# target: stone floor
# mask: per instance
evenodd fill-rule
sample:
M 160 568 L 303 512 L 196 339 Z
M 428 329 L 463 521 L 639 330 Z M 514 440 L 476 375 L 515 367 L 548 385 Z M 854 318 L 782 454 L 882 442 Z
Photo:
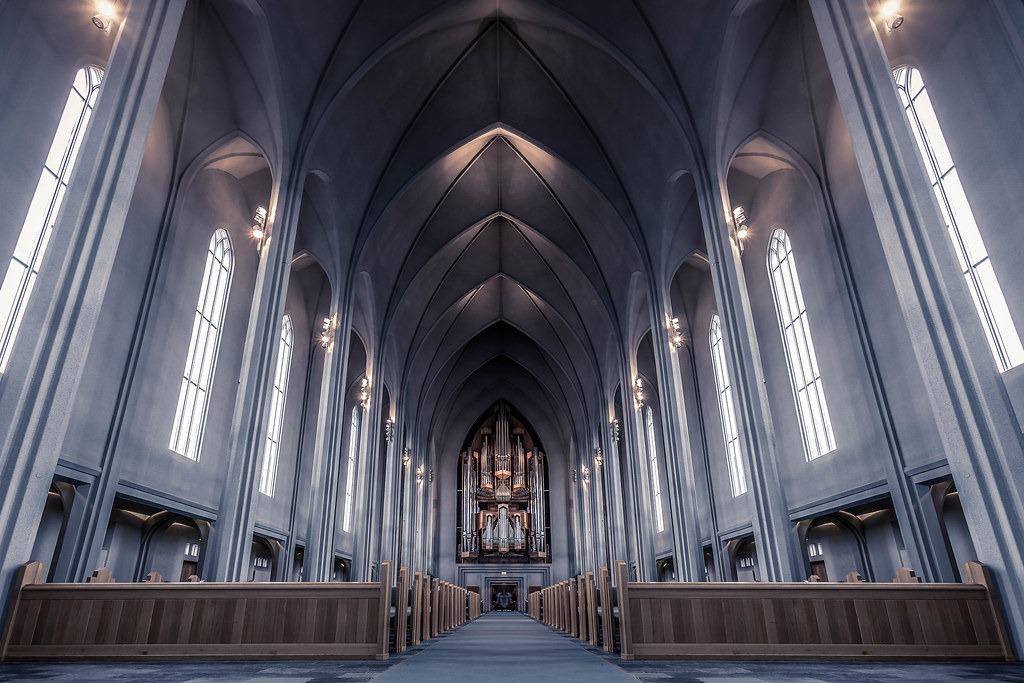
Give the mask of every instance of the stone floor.
M 386 661 L 184 662 L 36 664 L 0 664 L 0 681 L 63 681 L 80 683 L 105 681 L 155 683 L 203 683 L 207 681 L 314 683 L 322 681 L 431 682 L 456 683 L 472 681 L 481 683 L 551 681 L 559 683 L 614 683 L 638 680 L 653 683 L 750 683 L 897 682 L 953 683 L 963 681 L 1003 681 L 1024 683 L 1024 664 L 792 662 L 646 661 L 627 662 L 519 614 L 492 613 Z

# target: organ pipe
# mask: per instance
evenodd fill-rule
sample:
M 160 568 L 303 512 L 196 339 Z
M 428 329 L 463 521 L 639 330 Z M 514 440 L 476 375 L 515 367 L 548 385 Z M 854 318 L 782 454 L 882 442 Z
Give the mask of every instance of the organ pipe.
M 518 557 L 525 562 L 548 562 L 547 515 L 545 493 L 544 456 L 537 447 L 526 448 L 530 438 L 519 421 L 514 421 L 505 403 L 501 402 L 490 419 L 483 424 L 460 457 L 461 507 L 458 518 L 461 527 L 457 542 L 460 561 L 499 562 Z M 473 446 L 478 444 L 479 451 L 474 451 Z

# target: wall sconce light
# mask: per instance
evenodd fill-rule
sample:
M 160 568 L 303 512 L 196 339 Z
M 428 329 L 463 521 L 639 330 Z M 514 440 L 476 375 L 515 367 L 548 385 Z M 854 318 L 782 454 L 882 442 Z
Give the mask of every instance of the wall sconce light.
M 638 411 L 643 406 L 645 398 L 642 379 L 638 377 L 634 380 L 633 389 L 635 407 Z
M 887 34 L 891 34 L 893 30 L 898 29 L 904 23 L 904 17 L 898 13 L 899 5 L 898 0 L 888 0 L 882 3 L 880 13 L 886 27 Z
M 364 411 L 367 407 L 370 399 L 370 393 L 369 389 L 370 385 L 368 378 L 364 377 L 360 382 L 359 402 Z
M 403 449 L 402 462 L 403 466 L 409 466 L 411 462 L 411 455 L 410 450 L 407 446 Z
M 319 341 L 320 346 L 325 349 L 329 348 L 332 341 L 334 325 L 333 317 L 327 317 L 323 319 Z
M 434 479 L 434 473 L 432 468 L 428 470 L 428 482 L 432 483 Z
M 681 326 L 678 317 L 674 317 L 670 315 L 666 317 L 668 321 L 667 325 L 669 332 L 670 343 L 673 349 L 677 349 L 681 348 L 683 344 L 683 337 L 681 333 Z
M 384 431 L 385 440 L 388 444 L 392 441 L 394 429 L 394 424 L 393 419 L 389 418 L 385 420 Z
M 252 237 L 256 240 L 257 251 L 261 253 L 264 238 L 266 234 L 267 213 L 267 209 L 258 205 L 253 218 L 253 224 L 251 230 Z
M 744 209 L 739 206 L 733 209 L 734 231 L 740 253 L 742 255 L 745 245 L 745 240 L 749 237 L 750 231 Z
M 596 467 L 601 467 L 603 464 L 603 457 L 602 450 L 599 446 L 595 448 L 595 454 L 594 463 Z
M 98 0 L 96 7 L 97 13 L 91 19 L 93 25 L 97 28 L 104 31 L 104 33 L 109 35 L 111 26 L 114 22 L 116 18 L 116 8 L 114 3 L 109 0 Z
M 582 481 L 585 485 L 589 484 L 590 480 L 590 472 L 589 468 L 585 465 L 581 465 L 582 475 Z
M 575 467 L 572 471 L 572 478 L 573 482 L 576 482 L 577 480 L 577 470 Z
M 425 469 L 423 465 L 419 465 L 416 470 L 416 478 L 417 484 L 423 484 L 424 472 Z
M 612 436 L 613 440 L 617 443 L 619 442 L 621 432 L 621 428 L 620 423 L 618 419 L 613 419 L 611 422 L 612 432 Z

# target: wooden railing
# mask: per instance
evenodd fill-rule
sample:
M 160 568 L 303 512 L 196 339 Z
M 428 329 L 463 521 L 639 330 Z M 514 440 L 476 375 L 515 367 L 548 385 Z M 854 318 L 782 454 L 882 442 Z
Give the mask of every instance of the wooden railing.
M 986 566 L 974 561 L 965 565 L 966 584 L 881 583 L 629 583 L 625 562 L 616 562 L 622 659 L 688 658 L 857 659 L 1013 660 L 1011 650 Z
M 352 583 L 161 583 L 160 575 L 153 573 L 143 583 L 115 583 L 108 569 L 97 570 L 86 584 L 42 584 L 45 573 L 42 563 L 33 562 L 22 567 L 0 642 L 0 661 L 62 660 L 221 659 L 387 659 L 391 640 L 397 653 L 480 615 L 480 595 L 417 572 L 411 577 L 407 566 L 399 569 L 392 603 L 392 563 L 381 562 L 380 582 Z
M 123 583 L 48 584 L 39 582 L 44 575 L 41 563 L 31 563 L 22 568 L 0 646 L 0 660 L 106 659 L 111 660 L 162 659 L 243 659 L 327 658 L 388 659 L 391 562 L 381 563 L 380 582 L 357 583 Z
M 965 584 L 927 584 L 903 567 L 892 584 L 865 583 L 858 574 L 850 573 L 845 583 L 630 583 L 625 562 L 616 562 L 617 589 L 613 589 L 608 568 L 600 567 L 596 579 L 590 572 L 554 585 L 530 596 L 529 615 L 611 652 L 619 650 L 623 659 L 715 658 L 748 659 L 850 659 L 1013 660 L 1013 655 L 986 566 L 974 561 L 964 565 Z

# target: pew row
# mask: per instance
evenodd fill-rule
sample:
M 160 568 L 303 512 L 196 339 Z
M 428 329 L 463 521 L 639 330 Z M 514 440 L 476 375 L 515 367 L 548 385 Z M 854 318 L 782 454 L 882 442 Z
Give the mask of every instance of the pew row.
M 0 645 L 0 661 L 192 659 L 388 659 L 392 566 L 387 560 L 381 564 L 380 582 L 340 583 L 111 583 L 43 584 L 43 564 L 34 561 L 21 568 Z
M 630 583 L 625 562 L 615 562 L 617 585 L 622 659 L 762 659 L 973 660 L 1012 661 L 1013 655 L 986 566 L 976 562 L 965 563 L 965 584 L 883 583 Z
M 434 622 L 444 631 L 481 615 L 480 595 L 462 588 L 401 567 L 391 588 L 391 562 L 381 563 L 381 582 L 353 583 L 162 583 L 159 574 L 151 573 L 143 583 L 116 584 L 108 569 L 99 569 L 83 584 L 44 584 L 44 565 L 33 561 L 22 568 L 0 643 L 0 661 L 116 659 L 121 660 L 164 659 L 284 659 L 295 658 L 388 659 L 389 649 L 398 653 L 437 634 L 429 630 Z

